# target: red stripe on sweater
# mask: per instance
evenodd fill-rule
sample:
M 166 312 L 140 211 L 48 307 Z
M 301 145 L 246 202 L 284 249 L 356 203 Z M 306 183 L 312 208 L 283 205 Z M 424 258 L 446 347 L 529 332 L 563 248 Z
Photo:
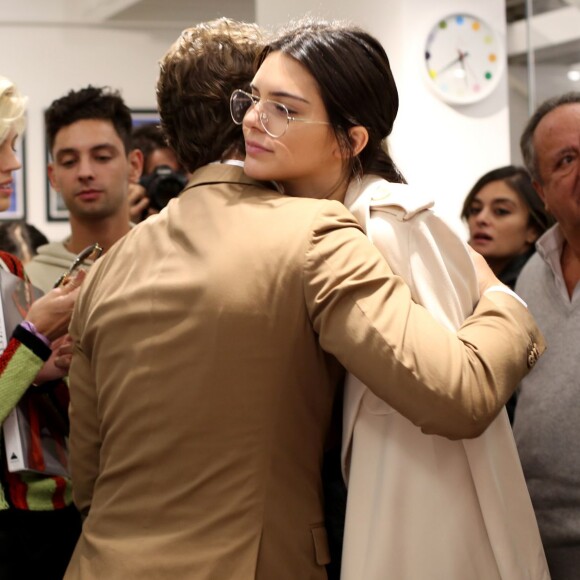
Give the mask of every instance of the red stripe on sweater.
M 21 261 L 15 256 L 9 253 L 0 250 L 0 259 L 2 259 L 12 273 L 17 276 L 23 279 L 25 278 L 24 269 Z
M 4 371 L 17 351 L 21 344 L 20 342 L 14 339 L 10 339 L 6 348 L 3 354 L 0 358 L 0 377 Z
M 55 477 L 51 478 L 55 481 L 56 487 L 52 500 L 53 508 L 56 509 L 62 509 L 66 507 L 65 498 L 64 496 L 66 488 L 66 481 L 63 477 Z
M 5 471 L 7 485 L 9 492 L 12 505 L 16 508 L 24 510 L 28 510 L 29 508 L 27 501 L 27 484 L 23 482 L 17 473 L 12 473 Z

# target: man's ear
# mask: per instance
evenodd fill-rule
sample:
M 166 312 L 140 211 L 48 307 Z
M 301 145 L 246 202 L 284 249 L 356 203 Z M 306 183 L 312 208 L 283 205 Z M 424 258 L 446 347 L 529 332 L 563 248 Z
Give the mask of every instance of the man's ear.
M 359 154 L 366 147 L 369 138 L 368 131 L 365 127 L 361 126 L 355 126 L 350 128 L 348 132 L 350 141 L 353 148 L 353 152 L 355 156 Z
M 129 153 L 128 157 L 130 165 L 129 178 L 129 183 L 138 183 L 140 179 L 143 172 L 144 160 L 143 152 L 139 149 L 134 149 Z
M 59 188 L 58 188 L 55 180 L 54 169 L 54 163 L 50 162 L 47 167 L 47 173 L 49 181 L 51 186 L 55 191 L 59 192 Z
M 533 178 L 532 183 L 532 184 L 536 192 L 542 201 L 543 201 L 546 211 L 550 211 L 547 203 L 546 200 L 544 189 L 540 182 L 534 179 Z

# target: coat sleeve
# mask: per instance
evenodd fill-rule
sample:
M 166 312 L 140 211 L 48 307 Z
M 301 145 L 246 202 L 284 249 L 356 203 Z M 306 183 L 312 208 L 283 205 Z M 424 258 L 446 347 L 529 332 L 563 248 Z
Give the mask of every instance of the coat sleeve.
M 70 456 L 71 477 L 73 482 L 73 499 L 78 509 L 85 518 L 88 514 L 92 501 L 94 486 L 99 470 L 100 445 L 99 426 L 97 415 L 97 395 L 89 359 L 80 346 L 76 330 L 75 319 L 73 315 L 70 332 L 75 344 L 75 349 L 72 360 L 70 375 L 74 377 L 74 398 L 72 395 L 69 411 L 71 429 L 69 446 Z M 81 416 L 83 421 L 75 420 L 76 415 Z
M 535 347 L 538 353 L 545 349 L 543 337 L 526 308 L 510 295 L 497 292 L 482 297 L 472 316 L 466 319 L 456 333 L 445 328 L 423 307 L 413 302 L 409 288 L 390 268 L 356 225 L 342 213 L 326 209 L 321 212 L 312 228 L 312 234 L 304 265 L 304 290 L 311 318 L 323 349 L 331 353 L 378 396 L 428 434 L 438 434 L 453 439 L 479 436 L 499 412 L 520 380 L 528 371 L 528 354 Z

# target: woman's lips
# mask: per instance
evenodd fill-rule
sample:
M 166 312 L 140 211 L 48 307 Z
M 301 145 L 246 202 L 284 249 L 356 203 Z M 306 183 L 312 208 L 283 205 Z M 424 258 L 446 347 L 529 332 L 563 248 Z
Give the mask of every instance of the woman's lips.
M 0 196 L 4 197 L 9 196 L 11 196 L 13 192 L 13 181 L 11 180 L 0 184 Z
M 270 152 L 270 150 L 262 146 L 258 143 L 253 141 L 246 141 L 245 146 L 247 155 L 248 154 L 254 154 L 265 153 Z
M 472 236 L 472 240 L 477 241 L 481 241 L 485 242 L 488 241 L 492 241 L 493 239 L 491 235 L 483 233 L 477 233 Z

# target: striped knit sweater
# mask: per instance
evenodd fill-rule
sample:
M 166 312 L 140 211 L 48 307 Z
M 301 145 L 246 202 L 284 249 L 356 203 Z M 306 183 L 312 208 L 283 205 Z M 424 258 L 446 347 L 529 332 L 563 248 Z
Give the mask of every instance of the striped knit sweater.
M 51 353 L 50 349 L 38 338 L 23 328 L 17 327 L 0 359 L 0 425 L 24 394 Z M 0 509 L 14 508 L 28 510 L 50 510 L 63 508 L 70 504 L 72 500 L 70 481 L 64 478 L 32 474 L 8 473 L 4 445 L 0 429 Z M 12 273 L 24 279 L 24 272 L 21 262 L 10 254 L 0 251 L 0 258 Z M 68 395 L 65 383 L 61 381 L 56 387 L 62 400 L 63 412 L 67 411 L 67 399 Z

